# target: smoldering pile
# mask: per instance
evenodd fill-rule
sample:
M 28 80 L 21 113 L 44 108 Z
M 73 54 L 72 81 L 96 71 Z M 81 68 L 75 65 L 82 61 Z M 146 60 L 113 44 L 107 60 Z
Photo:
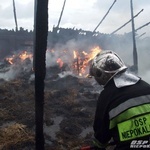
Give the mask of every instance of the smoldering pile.
M 97 84 L 87 78 L 80 76 L 74 72 L 65 64 L 60 69 L 60 64 L 56 63 L 56 65 L 46 67 L 47 72 L 45 80 L 45 93 L 44 116 L 44 124 L 45 146 L 46 150 L 56 150 L 67 149 L 67 150 L 84 145 L 93 137 L 93 130 L 92 128 L 96 103 L 96 102 L 100 89 L 94 88 Z M 1 105 L 0 114 L 0 130 L 3 131 L 9 129 L 8 131 L 13 134 L 9 137 L 9 134 L 3 134 L 3 139 L 8 138 L 12 138 L 11 142 L 5 143 L 5 146 L 1 144 L 2 149 L 18 149 L 34 149 L 34 141 L 35 118 L 34 113 L 35 108 L 34 95 L 34 72 L 31 58 L 27 57 L 23 62 L 21 58 L 15 60 L 12 64 L 7 61 L 4 62 L 1 67 L 0 96 Z M 14 139 L 15 133 L 20 137 L 25 134 L 26 140 L 22 138 L 18 141 Z M 17 128 L 14 132 L 9 131 L 14 129 L 13 126 Z M 17 70 L 15 75 L 11 76 L 15 71 Z

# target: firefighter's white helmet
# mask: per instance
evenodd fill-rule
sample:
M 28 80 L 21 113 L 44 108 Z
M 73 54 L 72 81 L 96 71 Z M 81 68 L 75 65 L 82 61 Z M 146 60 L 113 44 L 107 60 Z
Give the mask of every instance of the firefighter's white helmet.
M 106 85 L 114 76 L 120 72 L 124 71 L 128 68 L 126 66 L 120 57 L 114 52 L 110 50 L 104 50 L 102 51 L 96 55 L 94 59 L 92 61 L 90 69 L 90 76 L 94 76 L 95 79 L 100 85 L 105 86 L 106 86 Z

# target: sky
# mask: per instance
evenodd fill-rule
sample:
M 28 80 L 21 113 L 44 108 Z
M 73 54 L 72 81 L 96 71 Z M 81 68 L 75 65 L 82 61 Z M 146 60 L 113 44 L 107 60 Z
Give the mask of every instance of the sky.
M 112 4 L 113 4 L 114 0 L 66 0 L 66 3 L 62 18 L 59 27 L 68 28 L 82 29 L 84 30 L 93 31 L 105 15 Z M 130 0 L 117 0 L 104 20 L 96 30 L 102 33 L 111 33 L 117 29 L 130 20 L 131 16 Z M 17 16 L 18 28 L 23 27 L 24 29 L 33 30 L 34 26 L 34 0 L 15 0 L 15 3 Z M 15 29 L 15 25 L 12 0 L 1 0 L 0 7 L 0 29 Z M 133 6 L 134 12 L 133 10 L 134 16 L 143 9 L 144 9 L 134 20 L 135 25 L 135 29 L 139 28 L 150 21 L 150 0 L 133 0 Z M 60 15 L 64 1 L 65 0 L 49 0 L 49 4 L 48 8 L 49 16 L 48 20 L 49 22 L 49 31 L 52 31 L 53 26 L 57 26 Z M 144 37 L 150 36 L 150 24 L 137 31 L 138 35 L 144 34 Z M 119 34 L 123 34 L 132 31 L 131 23 L 130 23 L 115 33 Z

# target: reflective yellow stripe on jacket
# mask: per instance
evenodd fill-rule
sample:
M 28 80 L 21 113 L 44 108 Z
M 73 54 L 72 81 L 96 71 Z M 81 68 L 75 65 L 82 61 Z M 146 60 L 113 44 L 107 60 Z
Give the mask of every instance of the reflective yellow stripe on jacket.
M 136 116 L 141 115 L 147 113 L 149 113 L 150 111 L 150 95 L 145 95 L 147 96 L 142 96 L 130 99 L 122 103 L 116 107 L 112 109 L 109 113 L 110 124 L 109 127 L 111 129 L 118 125 L 117 124 L 127 120 Z
M 150 135 L 150 112 L 149 114 L 145 114 L 138 117 L 133 118 L 126 121 L 118 124 L 118 129 L 120 140 L 121 141 L 125 141 L 141 137 L 145 136 Z

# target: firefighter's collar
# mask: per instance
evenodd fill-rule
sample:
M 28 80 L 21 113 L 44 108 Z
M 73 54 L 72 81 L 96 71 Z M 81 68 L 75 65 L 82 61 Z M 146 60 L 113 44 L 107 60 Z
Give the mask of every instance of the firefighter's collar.
M 113 78 L 114 80 L 114 82 L 117 88 L 119 88 L 132 85 L 136 84 L 140 79 L 141 78 L 132 73 L 127 71 L 126 71 L 122 73 L 117 75 Z

